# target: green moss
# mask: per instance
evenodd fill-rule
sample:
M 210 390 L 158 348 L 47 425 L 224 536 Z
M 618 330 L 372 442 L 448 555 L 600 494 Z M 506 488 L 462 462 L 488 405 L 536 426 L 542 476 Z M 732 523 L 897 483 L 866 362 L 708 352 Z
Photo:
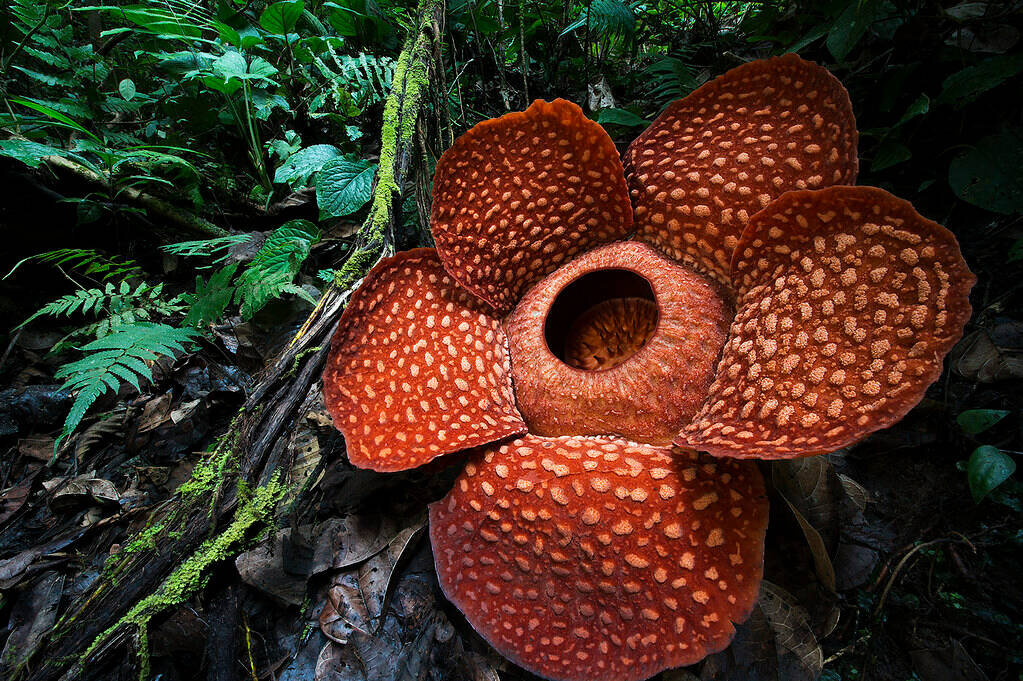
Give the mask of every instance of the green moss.
M 215 537 L 206 541 L 167 578 L 154 593 L 139 602 L 114 625 L 98 636 L 83 654 L 78 663 L 82 664 L 119 629 L 130 626 L 141 632 L 153 616 L 181 603 L 206 585 L 210 566 L 234 555 L 256 527 L 272 524 L 277 503 L 286 495 L 287 487 L 276 477 L 265 485 L 256 489 L 249 500 L 237 509 L 230 525 Z
M 374 189 L 370 212 L 360 234 L 360 246 L 349 257 L 335 276 L 335 284 L 343 290 L 347 290 L 363 277 L 378 259 L 386 256 L 385 245 L 389 243 L 387 234 L 395 201 L 401 196 L 396 176 L 397 155 L 399 148 L 409 144 L 416 130 L 416 124 L 424 95 L 430 86 L 429 68 L 432 52 L 431 40 L 425 31 L 419 31 L 410 41 L 400 55 L 395 68 L 392 91 L 385 104 L 381 134 L 381 147 L 377 183 Z M 425 0 L 420 3 L 420 13 L 426 17 L 432 16 L 437 0 Z
M 301 361 L 307 356 L 321 350 L 323 346 L 317 346 L 305 349 L 298 353 L 294 359 L 293 364 L 289 372 L 288 376 L 293 377 L 297 374 Z
M 139 681 L 148 681 L 151 675 L 151 670 L 149 646 L 148 633 L 148 626 L 144 625 L 139 627 L 137 637 L 137 655 L 139 667 Z
M 200 498 L 209 498 L 211 506 L 219 496 L 222 484 L 228 474 L 237 470 L 239 460 L 237 442 L 240 435 L 239 423 L 241 415 L 239 414 L 232 423 L 226 435 L 220 439 L 208 455 L 195 466 L 189 479 L 178 488 L 178 493 L 185 503 Z
M 156 538 L 159 533 L 162 532 L 165 526 L 161 523 L 155 525 L 149 526 L 140 531 L 122 550 L 122 553 L 136 553 L 145 550 L 156 548 Z

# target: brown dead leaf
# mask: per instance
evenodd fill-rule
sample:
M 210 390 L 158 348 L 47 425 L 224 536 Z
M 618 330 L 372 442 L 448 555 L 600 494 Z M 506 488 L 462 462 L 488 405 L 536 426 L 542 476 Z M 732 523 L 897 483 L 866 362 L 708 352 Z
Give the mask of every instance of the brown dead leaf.
M 768 620 L 775 637 L 782 660 L 780 668 L 782 678 L 787 680 L 804 679 L 812 681 L 819 676 L 823 668 L 823 653 L 811 628 L 809 615 L 805 609 L 799 605 L 793 596 L 779 586 L 765 580 L 761 584 L 758 603 Z M 799 665 L 792 667 L 791 660 L 785 660 L 784 650 L 791 654 Z
M 48 462 L 53 457 L 55 440 L 52 436 L 42 435 L 31 435 L 18 441 L 18 452 L 23 456 L 43 462 Z
M 142 414 L 137 418 L 137 432 L 142 433 L 153 430 L 166 423 L 171 419 L 171 410 L 172 397 L 170 391 L 146 402 L 143 408 Z
M 319 617 L 321 631 L 331 640 L 343 644 L 347 642 L 355 631 L 361 631 L 368 634 L 372 631 L 372 619 L 359 587 L 357 573 L 350 572 L 339 576 L 328 591 L 326 603 Z
M 832 592 L 836 591 L 836 580 L 834 567 L 824 541 L 818 531 L 807 521 L 793 504 L 783 497 L 798 523 L 805 537 L 814 561 L 815 571 L 822 584 Z
M 75 458 L 80 461 L 88 454 L 97 449 L 103 441 L 109 437 L 122 431 L 127 415 L 127 408 L 120 406 L 114 410 L 101 415 L 79 435 L 75 444 Z
M 31 480 L 28 483 L 14 487 L 9 488 L 0 492 L 0 524 L 3 523 L 22 507 L 29 497 L 31 490 Z
M 200 399 L 190 401 L 181 403 L 175 408 L 170 411 L 169 418 L 172 423 L 177 424 L 193 416 L 198 406 L 202 403 Z
M 290 539 L 292 529 L 277 531 L 272 540 L 266 539 L 256 547 L 237 556 L 235 560 L 236 569 L 244 582 L 285 604 L 301 605 L 306 596 L 306 578 L 286 572 L 284 563 L 286 549 L 285 545 Z
M 315 545 L 312 563 L 312 574 L 318 574 L 331 569 L 345 569 L 363 562 L 385 548 L 390 540 L 400 529 L 394 519 L 382 513 L 365 513 L 330 520 L 318 527 L 315 533 L 319 538 Z
M 990 332 L 985 329 L 975 331 L 957 344 L 950 355 L 950 363 L 956 373 L 965 378 L 981 383 L 990 383 L 1023 377 L 1023 352 L 1017 343 L 1017 339 L 1019 322 L 1004 322 Z M 995 338 L 1000 339 L 1001 343 L 996 342 Z
M 864 511 L 866 507 L 873 499 L 873 495 L 864 487 L 847 475 L 839 474 L 839 479 L 845 493 L 848 498 L 859 511 Z
M 327 602 L 320 616 L 320 628 L 326 636 L 337 643 L 346 643 L 357 633 L 373 635 L 379 631 L 388 602 L 395 588 L 397 574 L 395 569 L 411 546 L 415 544 L 426 524 L 424 517 L 405 528 L 393 532 L 383 547 L 365 560 L 359 562 L 357 569 L 347 571 L 337 576 L 327 595 Z
M 779 681 L 778 654 L 773 632 L 767 619 L 760 606 L 756 605 L 746 622 L 736 625 L 736 633 L 731 643 L 724 651 L 706 657 L 700 672 L 700 681 Z
M 837 541 L 840 519 L 840 505 L 843 495 L 841 481 L 827 455 L 772 462 L 772 479 L 775 487 L 821 535 L 829 550 L 833 550 Z
M 294 457 L 294 462 L 290 470 L 290 475 L 293 486 L 297 489 L 301 487 L 316 470 L 320 463 L 322 456 L 318 432 L 321 426 L 314 422 L 310 422 L 308 418 L 300 421 L 291 439 L 290 448 Z
M 772 465 L 772 477 L 775 487 L 784 500 L 798 522 L 812 554 L 817 575 L 825 587 L 834 593 L 836 587 L 835 572 L 830 553 L 837 546 L 840 516 L 840 504 L 845 499 L 840 481 L 830 461 L 823 456 L 785 461 L 775 461 Z
M 93 473 L 79 476 L 69 481 L 55 493 L 49 504 L 51 509 L 55 512 L 63 512 L 87 506 L 108 504 L 113 505 L 118 504 L 121 497 L 113 483 L 105 479 L 92 477 Z M 44 487 L 50 488 L 51 480 L 43 483 Z
M 971 657 L 959 641 L 952 641 L 948 647 L 939 649 L 930 649 L 911 651 L 910 655 L 917 673 L 923 681 L 988 681 L 988 677 Z
M 56 572 L 47 572 L 36 580 L 27 594 L 18 599 L 12 609 L 9 620 L 10 632 L 0 658 L 0 676 L 12 679 L 36 651 L 51 631 L 56 620 L 57 610 L 64 587 L 64 576 Z
M 373 618 L 378 618 L 383 614 L 395 584 L 395 568 L 409 549 L 422 534 L 426 526 L 426 519 L 422 518 L 412 525 L 403 529 L 389 541 L 385 550 L 378 553 L 360 566 L 358 580 L 367 607 Z

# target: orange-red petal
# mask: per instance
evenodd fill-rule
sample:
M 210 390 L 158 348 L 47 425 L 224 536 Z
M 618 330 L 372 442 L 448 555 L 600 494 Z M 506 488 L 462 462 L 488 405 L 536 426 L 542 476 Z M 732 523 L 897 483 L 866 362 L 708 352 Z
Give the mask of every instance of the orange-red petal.
M 516 112 L 480 123 L 458 139 L 441 157 L 435 169 L 431 227 L 443 264 L 459 283 L 502 312 L 509 311 L 527 288 L 579 252 L 622 237 L 631 230 L 632 212 L 619 154 L 607 133 L 597 124 L 587 119 L 578 105 L 559 99 L 549 103 L 538 99 L 525 112 Z
M 707 403 L 675 442 L 723 456 L 777 459 L 819 454 L 841 448 L 902 418 L 923 396 L 927 387 L 941 374 L 943 357 L 960 337 L 971 312 L 968 296 L 975 279 L 963 260 L 956 238 L 945 228 L 919 215 L 910 204 L 880 189 L 868 187 L 835 187 L 823 190 L 790 192 L 753 217 L 736 251 L 732 274 L 739 294 L 739 307 Z
M 499 322 L 483 304 L 458 286 L 442 266 L 433 248 L 405 251 L 382 261 L 369 274 L 361 287 L 354 293 L 336 331 L 323 376 L 324 401 L 337 427 L 345 436 L 349 459 L 356 466 L 381 471 L 403 470 L 423 465 L 435 457 L 525 432 L 525 425 L 514 405 L 506 337 Z
M 840 82 L 824 68 L 792 54 L 749 63 L 731 70 L 669 106 L 626 152 L 626 171 L 635 207 L 636 238 L 652 244 L 673 258 L 727 283 L 732 253 L 749 218 L 785 191 L 854 183 L 857 171 L 857 130 L 848 94 Z
M 430 507 L 430 533 L 438 576 L 444 592 L 482 636 L 504 656 L 544 678 L 566 681 L 629 681 L 645 679 L 667 668 L 690 664 L 726 647 L 734 634 L 733 622 L 744 622 L 754 605 L 761 577 L 768 504 L 756 465 L 614 439 L 530 437 L 482 449 L 468 464 L 449 495 Z

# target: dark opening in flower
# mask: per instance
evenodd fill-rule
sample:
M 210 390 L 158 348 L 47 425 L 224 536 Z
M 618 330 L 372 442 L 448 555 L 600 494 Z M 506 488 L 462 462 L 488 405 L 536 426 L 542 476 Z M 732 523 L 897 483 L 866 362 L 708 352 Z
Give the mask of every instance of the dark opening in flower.
M 648 281 L 631 270 L 614 268 L 587 273 L 564 288 L 557 296 L 551 306 L 545 321 L 544 334 L 549 349 L 557 358 L 574 367 L 587 370 L 603 370 L 612 368 L 627 360 L 643 347 L 656 327 L 659 314 L 653 291 Z

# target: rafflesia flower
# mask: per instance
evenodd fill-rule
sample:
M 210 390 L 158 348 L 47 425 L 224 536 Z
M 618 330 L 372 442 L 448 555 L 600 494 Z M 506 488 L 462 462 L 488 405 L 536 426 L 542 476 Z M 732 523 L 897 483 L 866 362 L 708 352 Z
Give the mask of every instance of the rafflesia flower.
M 569 101 L 536 102 L 527 110 L 483 122 L 456 141 L 436 166 L 431 223 L 437 247 L 399 253 L 373 268 L 340 320 L 324 376 L 325 400 L 355 465 L 389 472 L 420 466 L 443 454 L 472 450 L 452 492 L 431 507 L 430 534 L 441 588 L 477 631 L 504 656 L 540 676 L 571 681 L 638 680 L 725 648 L 755 603 L 762 572 L 767 503 L 755 460 L 829 453 L 897 421 L 922 398 L 971 313 L 967 295 L 974 282 L 952 234 L 882 189 L 855 186 L 857 131 L 847 92 L 828 71 L 793 55 L 742 65 L 673 104 L 627 149 L 624 166 L 610 137 Z

